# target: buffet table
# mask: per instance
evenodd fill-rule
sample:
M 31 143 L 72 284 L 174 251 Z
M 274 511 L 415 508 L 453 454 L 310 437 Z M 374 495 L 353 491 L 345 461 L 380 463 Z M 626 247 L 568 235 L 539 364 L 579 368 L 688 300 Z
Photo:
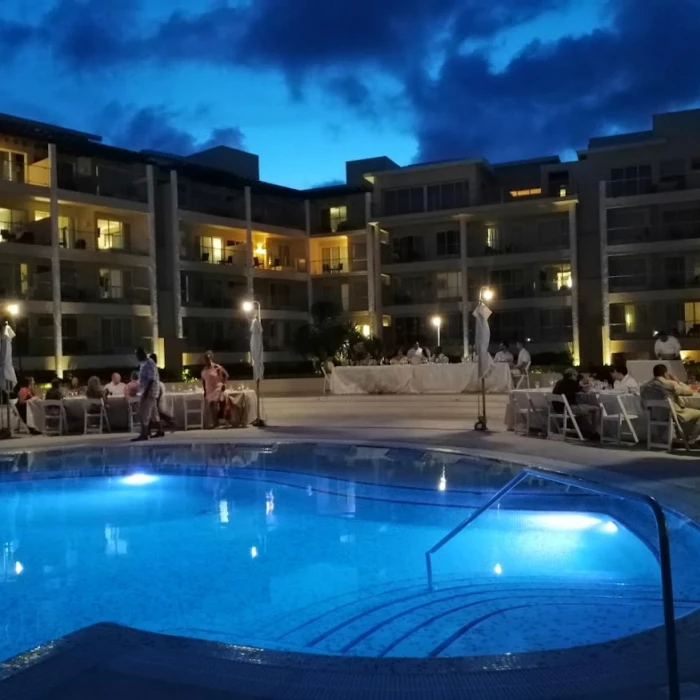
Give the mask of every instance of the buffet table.
M 257 404 L 255 391 L 247 389 L 227 391 L 227 397 L 235 413 L 239 417 L 241 426 L 250 425 L 257 417 Z M 163 398 L 163 409 L 173 417 L 177 429 L 182 430 L 185 426 L 185 401 L 205 401 L 201 388 L 190 392 L 166 393 Z M 111 432 L 128 432 L 129 418 L 129 405 L 127 397 L 111 397 L 104 399 Z M 87 399 L 83 396 L 70 396 L 63 399 L 63 404 L 66 416 L 68 432 L 82 433 L 84 428 L 84 418 Z M 35 399 L 27 402 L 27 426 L 33 428 L 44 433 L 44 413 L 42 400 Z M 210 425 L 207 407 L 204 406 L 204 426 Z
M 434 364 L 334 367 L 330 374 L 330 386 L 332 394 L 455 394 L 481 391 L 481 383 L 478 376 L 478 363 L 462 363 L 460 364 Z M 507 393 L 512 387 L 512 379 L 509 365 L 505 363 L 494 363 L 486 379 L 485 386 L 488 393 Z

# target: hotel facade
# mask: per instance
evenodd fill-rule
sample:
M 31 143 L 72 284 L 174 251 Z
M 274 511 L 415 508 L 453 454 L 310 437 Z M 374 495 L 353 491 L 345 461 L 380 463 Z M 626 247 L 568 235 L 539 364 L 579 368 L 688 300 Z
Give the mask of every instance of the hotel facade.
M 655 115 L 650 131 L 592 139 L 574 162 L 552 157 L 493 165 L 482 159 L 443 162 L 400 167 L 385 157 L 347 162 L 345 185 L 300 191 L 260 181 L 257 156 L 221 146 L 183 158 L 155 152 L 133 152 L 104 145 L 97 136 L 0 114 L 0 316 L 17 311 L 15 347 L 25 371 L 103 370 L 131 366 L 135 344 L 157 352 L 170 369 L 199 364 L 203 350 L 213 349 L 224 363 L 247 361 L 247 321 L 240 308 L 244 298 L 260 301 L 268 363 L 296 363 L 292 340 L 298 328 L 309 322 L 312 304 L 327 300 L 364 333 L 381 337 L 389 351 L 416 341 L 437 345 L 433 317 L 441 318 L 441 344 L 450 354 L 464 355 L 473 339 L 472 311 L 484 286 L 493 288 L 492 340 L 527 341 L 533 356 L 567 351 L 579 363 L 607 361 L 617 352 L 638 358 L 651 357 L 653 332 L 664 329 L 679 336 L 686 357 L 700 360 L 700 110 Z

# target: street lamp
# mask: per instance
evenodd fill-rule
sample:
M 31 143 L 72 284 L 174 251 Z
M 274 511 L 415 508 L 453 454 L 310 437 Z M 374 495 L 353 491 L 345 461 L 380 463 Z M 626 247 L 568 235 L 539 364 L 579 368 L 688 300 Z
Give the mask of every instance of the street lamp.
M 242 303 L 241 307 L 244 313 L 249 314 L 257 308 L 257 314 L 259 318 L 261 311 L 260 303 L 256 300 L 246 300 Z
M 436 315 L 432 317 L 431 321 L 432 325 L 436 328 L 437 332 L 437 346 L 439 347 L 441 344 L 440 340 L 441 334 L 442 317 Z
M 495 296 L 494 292 L 491 288 L 487 286 L 483 286 L 480 290 L 480 301 L 487 302 L 487 303 L 493 300 Z

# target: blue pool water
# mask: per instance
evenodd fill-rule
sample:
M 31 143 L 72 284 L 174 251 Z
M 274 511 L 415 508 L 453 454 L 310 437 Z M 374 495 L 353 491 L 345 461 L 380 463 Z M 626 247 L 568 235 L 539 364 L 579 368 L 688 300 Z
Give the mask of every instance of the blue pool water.
M 152 473 L 0 482 L 0 536 L 4 545 L 0 585 L 0 660 L 94 623 L 110 621 L 151 631 L 226 642 L 327 654 L 419 657 L 511 653 L 562 648 L 605 641 L 650 628 L 662 622 L 658 564 L 648 545 L 619 521 L 597 511 L 500 508 L 488 512 L 433 557 L 436 590 L 427 589 L 425 552 L 470 512 L 457 493 L 361 483 L 309 474 L 241 471 L 228 477 L 192 476 Z M 679 615 L 694 609 L 692 601 L 679 605 Z

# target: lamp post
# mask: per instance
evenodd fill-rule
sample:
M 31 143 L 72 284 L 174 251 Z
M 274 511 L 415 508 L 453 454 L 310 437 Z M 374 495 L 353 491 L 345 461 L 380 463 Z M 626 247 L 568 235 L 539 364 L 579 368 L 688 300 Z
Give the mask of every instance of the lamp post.
M 436 328 L 437 334 L 437 346 L 439 347 L 441 344 L 441 332 L 442 318 L 437 315 L 432 317 L 431 321 L 432 325 Z
M 256 315 L 251 324 L 251 357 L 253 368 L 253 373 L 256 386 L 256 393 L 257 415 L 252 425 L 256 427 L 265 427 L 267 423 L 261 418 L 260 399 L 260 389 L 261 379 L 264 371 L 263 354 L 263 345 L 261 319 L 261 307 L 259 301 L 252 299 L 244 301 L 241 306 L 242 310 L 249 315 L 255 311 Z

